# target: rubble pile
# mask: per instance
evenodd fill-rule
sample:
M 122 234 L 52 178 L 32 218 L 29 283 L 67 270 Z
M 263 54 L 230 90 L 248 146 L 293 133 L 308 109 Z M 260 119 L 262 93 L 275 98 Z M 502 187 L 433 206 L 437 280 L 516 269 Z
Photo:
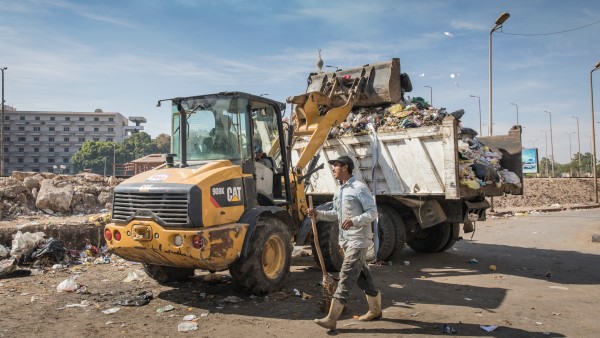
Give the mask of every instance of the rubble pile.
M 73 175 L 60 175 L 49 173 L 29 173 L 14 171 L 11 177 L 0 178 L 0 219 L 20 215 L 51 214 L 92 213 L 105 209 L 111 210 L 112 194 L 114 188 L 120 181 L 114 177 L 104 177 L 100 175 L 88 173 Z
M 459 149 L 459 163 L 460 185 L 473 189 L 478 189 L 483 186 L 492 185 L 499 186 L 504 183 L 521 185 L 519 177 L 514 173 L 502 168 L 500 164 L 501 154 L 494 152 L 477 140 L 477 132 L 470 128 L 462 128 L 460 119 L 466 112 L 462 109 L 449 113 L 443 108 L 433 108 L 422 97 L 414 97 L 410 101 L 405 101 L 386 107 L 381 106 L 368 108 L 362 107 L 351 112 L 345 121 L 338 126 L 331 129 L 328 138 L 336 138 L 348 136 L 358 136 L 368 134 L 367 124 L 371 122 L 377 131 L 383 133 L 396 131 L 400 129 L 416 128 L 424 126 L 441 125 L 444 118 L 450 115 L 457 119 L 460 132 Z

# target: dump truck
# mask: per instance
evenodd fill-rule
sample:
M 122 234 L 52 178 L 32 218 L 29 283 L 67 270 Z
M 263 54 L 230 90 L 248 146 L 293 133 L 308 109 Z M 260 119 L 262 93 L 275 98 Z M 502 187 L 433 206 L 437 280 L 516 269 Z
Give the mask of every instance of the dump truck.
M 266 294 L 280 289 L 289 273 L 293 243 L 306 244 L 311 237 L 307 227 L 307 190 L 320 200 L 319 208 L 327 208 L 332 190 L 322 194 L 315 177 L 326 172 L 318 154 L 327 151 L 329 130 L 344 121 L 353 108 L 389 105 L 398 102 L 410 88 L 410 79 L 400 71 L 399 58 L 391 61 L 365 65 L 330 73 L 318 72 L 310 75 L 307 92 L 287 98 L 293 109 L 291 121 L 284 123 L 285 104 L 260 96 L 239 92 L 226 92 L 162 100 L 171 102 L 171 116 L 172 154 L 168 154 L 164 165 L 132 177 L 115 187 L 113 197 L 112 222 L 105 226 L 104 236 L 110 252 L 129 260 L 143 263 L 144 268 L 151 277 L 161 283 L 185 279 L 193 275 L 196 268 L 214 272 L 229 270 L 235 286 L 254 294 Z M 326 237 L 330 238 L 328 267 L 332 270 L 338 269 L 333 252 L 337 243 L 332 239 L 336 228 L 330 224 L 320 224 Z M 393 207 L 395 203 L 386 203 L 385 195 L 376 190 L 381 211 Z M 459 217 L 447 218 L 436 215 L 439 222 L 454 222 Z M 464 195 L 453 200 L 458 205 L 465 205 Z M 424 223 L 423 229 L 431 228 L 430 223 Z M 453 140 L 453 136 L 446 136 L 445 141 Z M 399 201 L 403 196 L 389 197 Z M 380 212 L 380 220 L 388 214 Z M 400 224 L 395 220 L 384 224 Z M 470 201 L 480 201 L 475 196 Z M 448 174 L 455 171 L 439 171 Z

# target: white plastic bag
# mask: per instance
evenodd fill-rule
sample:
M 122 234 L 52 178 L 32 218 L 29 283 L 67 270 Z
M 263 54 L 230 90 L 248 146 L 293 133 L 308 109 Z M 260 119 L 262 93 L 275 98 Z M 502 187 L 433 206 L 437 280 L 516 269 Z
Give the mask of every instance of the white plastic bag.
M 185 321 L 187 322 L 182 322 L 179 324 L 178 325 L 178 331 L 181 332 L 187 332 L 195 330 L 198 330 L 198 323 L 189 321 Z
M 78 286 L 76 282 L 76 277 L 74 276 L 70 278 L 63 281 L 59 284 L 57 286 L 57 292 L 72 292 L 76 290 L 77 290 Z
M 4 258 L 8 256 L 10 252 L 5 246 L 1 245 L 0 246 L 0 259 Z
M 26 256 L 31 254 L 40 243 L 44 240 L 45 234 L 41 232 L 32 233 L 28 232 L 23 233 L 19 230 L 14 236 L 12 242 L 12 246 L 10 254 L 15 257 L 19 258 L 22 256 Z

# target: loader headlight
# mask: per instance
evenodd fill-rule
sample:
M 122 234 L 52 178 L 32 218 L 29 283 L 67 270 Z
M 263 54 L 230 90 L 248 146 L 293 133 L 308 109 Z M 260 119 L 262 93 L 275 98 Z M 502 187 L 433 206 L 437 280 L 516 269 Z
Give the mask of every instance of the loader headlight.
M 174 245 L 177 246 L 181 246 L 183 243 L 183 237 L 180 235 L 175 235 L 174 238 Z

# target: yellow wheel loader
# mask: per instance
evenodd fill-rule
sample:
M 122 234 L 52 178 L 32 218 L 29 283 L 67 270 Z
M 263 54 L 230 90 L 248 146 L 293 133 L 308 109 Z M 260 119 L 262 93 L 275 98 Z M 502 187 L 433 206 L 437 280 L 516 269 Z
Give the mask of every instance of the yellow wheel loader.
M 334 73 L 311 74 L 307 94 L 287 98 L 295 107 L 291 125 L 282 121 L 285 104 L 262 97 L 239 92 L 224 92 L 215 94 L 172 98 L 172 154 L 167 155 L 166 163 L 160 167 L 132 177 L 115 187 L 111 223 L 106 225 L 104 233 L 110 252 L 129 260 L 143 263 L 148 274 L 161 283 L 180 280 L 193 275 L 195 269 L 214 271 L 229 270 L 236 286 L 255 294 L 265 294 L 280 289 L 289 273 L 293 241 L 300 235 L 306 240 L 306 228 L 303 224 L 307 208 L 304 181 L 324 166 L 316 167 L 313 158 L 326 139 L 329 129 L 345 120 L 353 106 L 398 102 L 402 93 L 398 58 L 388 62 L 362 66 Z M 290 163 L 292 145 L 298 138 L 309 139 L 308 144 L 295 164 Z

